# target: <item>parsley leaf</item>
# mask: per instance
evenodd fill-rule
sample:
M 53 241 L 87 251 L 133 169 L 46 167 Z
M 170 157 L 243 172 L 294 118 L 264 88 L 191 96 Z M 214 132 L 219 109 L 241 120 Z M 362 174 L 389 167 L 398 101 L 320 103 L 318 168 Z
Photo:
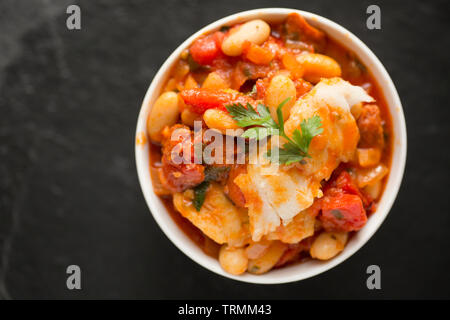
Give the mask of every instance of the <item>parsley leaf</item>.
M 311 118 L 303 120 L 300 124 L 300 129 L 295 129 L 292 134 L 292 139 L 284 132 L 284 122 L 282 109 L 285 104 L 291 98 L 286 98 L 277 108 L 277 117 L 278 123 L 272 118 L 268 107 L 262 104 L 258 104 L 256 110 L 248 102 L 246 108 L 241 104 L 235 104 L 226 106 L 227 110 L 240 127 L 256 126 L 246 130 L 240 137 L 260 140 L 272 135 L 278 135 L 288 140 L 283 146 L 279 148 L 278 157 L 269 151 L 267 154 L 268 158 L 273 162 L 277 161 L 283 164 L 289 164 L 297 162 L 304 164 L 304 157 L 310 157 L 308 150 L 312 139 L 323 132 L 321 119 L 318 115 Z
M 285 147 L 284 145 L 282 149 L 280 147 L 278 157 L 275 157 L 277 156 L 271 154 L 271 150 L 267 151 L 267 155 L 272 162 L 276 162 L 277 161 L 280 163 L 288 165 L 289 164 L 297 162 L 302 162 L 304 157 L 303 155 L 299 154 L 297 154 L 297 150 L 293 150 Z
M 313 137 L 322 133 L 323 133 L 323 128 L 321 128 L 321 118 L 318 116 L 312 116 L 314 117 L 302 121 L 300 125 L 301 129 L 301 133 L 297 128 L 294 132 L 293 137 L 297 144 L 306 155 L 311 141 Z
M 193 204 L 196 210 L 199 212 L 205 200 L 207 190 L 210 184 L 210 181 L 205 180 L 194 188 L 194 195 Z
M 205 177 L 203 182 L 198 185 L 194 187 L 194 195 L 193 204 L 196 210 L 199 212 L 205 200 L 207 190 L 209 186 L 211 181 L 216 181 L 227 176 L 231 167 L 225 166 L 207 166 L 204 171 Z
M 343 219 L 343 215 L 341 211 L 337 209 L 335 209 L 331 211 L 331 213 L 336 219 L 341 220 Z
M 247 106 L 245 107 L 240 103 L 237 104 L 227 105 L 226 108 L 229 114 L 230 114 L 240 127 L 246 127 L 254 125 L 260 125 L 266 127 L 278 128 L 275 122 L 270 115 L 270 112 L 267 107 L 261 104 L 260 103 L 257 107 L 256 111 L 251 104 L 247 103 Z
M 259 127 L 254 127 L 245 131 L 241 136 L 241 137 L 245 138 L 261 140 L 271 135 L 277 135 L 278 133 L 278 129 L 273 128 Z

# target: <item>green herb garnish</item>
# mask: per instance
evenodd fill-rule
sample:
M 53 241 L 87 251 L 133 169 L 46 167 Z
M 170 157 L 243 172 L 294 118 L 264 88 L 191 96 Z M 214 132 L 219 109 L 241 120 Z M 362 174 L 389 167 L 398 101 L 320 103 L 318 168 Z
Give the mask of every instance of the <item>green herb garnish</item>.
M 227 110 L 240 127 L 256 126 L 245 131 L 241 136 L 245 138 L 254 139 L 263 139 L 270 135 L 279 135 L 288 141 L 279 150 L 278 162 L 284 164 L 290 164 L 296 162 L 304 163 L 304 157 L 311 157 L 308 153 L 309 146 L 313 137 L 322 133 L 321 122 L 321 118 L 317 116 L 302 121 L 300 125 L 301 130 L 295 129 L 292 135 L 292 138 L 288 137 L 284 130 L 284 123 L 282 111 L 283 106 L 291 98 L 287 98 L 277 107 L 277 114 L 278 122 L 277 124 L 271 116 L 268 107 L 262 104 L 258 104 L 256 111 L 248 102 L 246 108 L 241 103 L 226 106 Z M 276 157 L 271 155 L 270 151 L 266 155 L 273 161 L 277 161 Z
M 210 184 L 210 181 L 205 180 L 194 188 L 194 195 L 193 204 L 196 210 L 199 212 L 205 200 L 206 194 L 206 192 Z
M 341 220 L 343 219 L 343 215 L 341 211 L 337 209 L 335 209 L 331 211 L 331 213 L 336 219 Z
M 220 179 L 227 175 L 231 167 L 227 166 L 206 166 L 204 174 L 205 176 L 204 181 L 195 187 L 194 188 L 194 195 L 193 204 L 196 210 L 199 212 L 205 200 L 207 190 L 209 186 L 211 181 L 221 180 Z

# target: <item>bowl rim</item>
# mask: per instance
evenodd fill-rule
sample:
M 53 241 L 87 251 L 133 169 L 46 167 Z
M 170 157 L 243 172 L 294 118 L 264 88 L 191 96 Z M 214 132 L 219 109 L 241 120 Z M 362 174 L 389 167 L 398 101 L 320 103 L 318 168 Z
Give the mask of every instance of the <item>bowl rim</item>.
M 238 12 L 215 21 L 202 28 L 179 45 L 165 61 L 155 75 L 146 93 L 141 106 L 136 127 L 135 146 L 136 164 L 139 182 L 145 199 L 152 215 L 164 233 L 178 249 L 201 266 L 224 277 L 248 283 L 267 284 L 278 284 L 298 281 L 313 277 L 333 268 L 346 260 L 360 249 L 373 235 L 381 225 L 389 213 L 398 193 L 402 180 L 406 163 L 407 143 L 406 125 L 401 102 L 396 89 L 388 73 L 383 65 L 371 50 L 358 38 L 342 26 L 326 18 L 310 12 L 295 9 L 283 8 L 264 8 Z M 185 48 L 201 35 L 215 30 L 226 24 L 232 24 L 257 18 L 269 19 L 261 16 L 270 16 L 275 19 L 281 18 L 292 12 L 297 12 L 313 25 L 317 25 L 328 34 L 332 30 L 335 42 L 342 43 L 336 39 L 337 35 L 342 39 L 347 39 L 348 43 L 343 44 L 346 49 L 361 51 L 357 55 L 361 60 L 361 53 L 365 56 L 364 63 L 372 65 L 368 68 L 376 79 L 390 111 L 395 132 L 391 169 L 385 189 L 380 200 L 376 213 L 370 217 L 366 226 L 355 234 L 340 254 L 332 259 L 324 262 L 313 260 L 278 269 L 262 275 L 245 274 L 237 276 L 226 273 L 220 266 L 217 260 L 208 256 L 195 244 L 185 234 L 176 224 L 159 199 L 154 193 L 150 176 L 149 153 L 148 143 L 146 139 L 142 143 L 142 134 L 147 135 L 147 116 L 150 109 L 150 102 L 155 100 L 155 96 L 160 94 L 163 84 L 166 80 L 171 68 Z M 372 226 L 362 234 L 362 232 L 368 225 Z M 396 163 L 394 172 L 394 155 Z M 389 194 L 386 193 L 389 185 Z M 352 241 L 352 247 L 348 248 Z

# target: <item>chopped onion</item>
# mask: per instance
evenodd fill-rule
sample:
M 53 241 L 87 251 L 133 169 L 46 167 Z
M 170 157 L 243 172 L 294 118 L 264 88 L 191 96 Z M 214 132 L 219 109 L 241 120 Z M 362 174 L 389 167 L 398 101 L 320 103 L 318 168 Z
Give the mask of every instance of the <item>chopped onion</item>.
M 389 170 L 383 164 L 379 164 L 379 165 L 373 168 L 367 169 L 359 169 L 357 172 L 357 181 L 358 187 L 362 188 L 369 185 L 372 185 L 379 181 L 387 174 Z
M 258 242 L 250 244 L 246 249 L 246 253 L 248 258 L 251 259 L 257 259 L 264 255 L 271 243 L 270 241 L 261 241 L 263 242 Z
M 380 161 L 381 155 L 381 150 L 377 148 L 358 148 L 357 150 L 357 154 L 358 162 L 360 166 L 365 168 L 372 167 L 376 166 Z
M 364 192 L 368 194 L 372 199 L 376 200 L 380 196 L 382 184 L 380 180 L 375 183 L 371 185 L 364 187 Z

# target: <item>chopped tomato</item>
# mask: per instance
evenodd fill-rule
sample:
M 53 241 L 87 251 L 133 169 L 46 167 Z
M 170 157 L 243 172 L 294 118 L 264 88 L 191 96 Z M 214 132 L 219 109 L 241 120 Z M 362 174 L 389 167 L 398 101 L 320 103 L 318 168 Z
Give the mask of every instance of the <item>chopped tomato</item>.
M 327 187 L 325 191 L 328 192 L 330 191 L 327 191 L 331 188 L 335 188 L 344 191 L 342 192 L 358 195 L 360 194 L 359 190 L 356 184 L 353 180 L 349 173 L 347 171 L 343 170 L 333 179 L 330 182 Z
M 240 103 L 245 106 L 248 102 L 249 104 L 256 105 L 255 101 L 251 98 L 240 93 L 229 90 L 215 90 L 203 89 L 198 89 L 181 90 L 180 94 L 183 100 L 186 104 L 191 106 L 195 112 L 200 114 L 204 113 L 207 109 L 216 108 L 220 109 L 225 110 L 225 106 L 231 104 L 236 103 Z
M 221 52 L 220 46 L 223 39 L 223 33 L 217 31 L 216 33 L 200 38 L 194 41 L 190 48 L 190 53 L 193 59 L 198 63 L 202 65 L 207 65 L 213 62 L 213 60 L 219 56 Z
M 366 210 L 370 210 L 373 200 L 367 195 L 363 194 L 351 176 L 347 171 L 338 169 L 331 180 L 327 183 L 323 189 L 324 193 L 324 197 L 317 201 L 321 209 L 321 213 L 319 217 L 323 224 L 324 229 L 328 231 L 353 231 L 361 229 L 365 224 L 367 220 Z
M 213 35 L 217 46 L 220 48 L 221 48 L 222 43 L 225 37 L 225 33 L 223 32 L 215 32 Z M 221 52 L 221 49 L 220 50 Z
M 323 226 L 326 231 L 342 231 L 346 232 L 359 230 L 364 226 L 367 220 L 366 212 L 360 197 L 353 194 L 342 193 L 332 196 L 326 196 L 322 202 L 322 214 L 318 217 L 322 222 Z
M 361 192 L 356 183 L 348 172 L 344 170 L 340 171 L 338 169 L 338 173 L 333 175 L 333 177 L 327 184 L 324 188 L 324 195 L 333 195 L 341 193 L 353 194 L 360 197 L 367 211 L 370 206 L 373 200 L 371 197 Z

